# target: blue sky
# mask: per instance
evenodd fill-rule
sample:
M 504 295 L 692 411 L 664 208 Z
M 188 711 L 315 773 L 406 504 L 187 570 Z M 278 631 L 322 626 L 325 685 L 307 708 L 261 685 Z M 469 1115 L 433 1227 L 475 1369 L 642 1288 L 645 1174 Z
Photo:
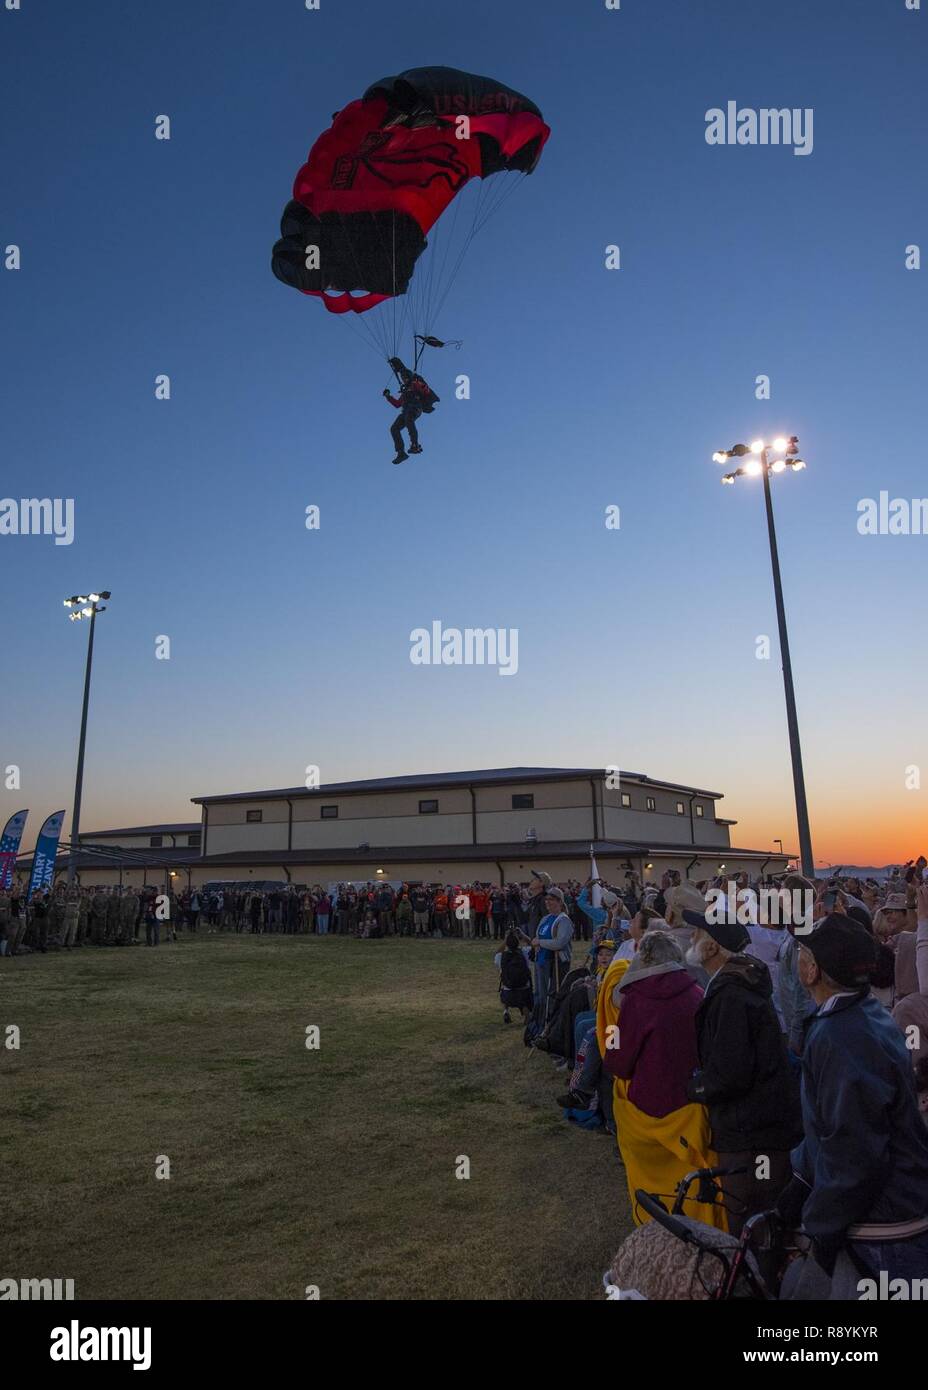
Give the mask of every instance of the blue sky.
M 776 632 L 759 483 L 721 489 L 712 450 L 760 434 L 798 433 L 809 469 L 773 480 L 817 857 L 917 854 L 928 792 L 904 791 L 904 767 L 927 764 L 923 619 L 928 536 L 858 536 L 858 499 L 925 494 L 922 386 L 926 281 L 904 267 L 904 246 L 924 239 L 925 14 L 891 3 L 623 0 L 621 10 L 549 0 L 474 0 L 462 7 L 415 0 L 324 0 L 316 13 L 291 0 L 132 6 L 25 2 L 2 21 L 3 244 L 22 246 L 22 270 L 2 272 L 3 496 L 73 496 L 77 538 L 68 548 L 43 537 L 0 537 L 0 565 L 9 608 L 0 762 L 22 767 L 22 790 L 1 793 L 0 815 L 30 804 L 34 822 L 71 799 L 86 632 L 65 620 L 62 597 L 98 585 L 114 592 L 99 625 L 83 827 L 190 818 L 190 795 L 299 783 L 310 763 L 327 779 L 508 764 L 618 765 L 724 790 L 737 844 L 796 843 L 779 662 L 755 660 L 755 637 Z M 428 373 L 443 402 L 423 426 L 424 455 L 393 469 L 383 364 L 342 322 L 272 278 L 268 256 L 296 169 L 335 111 L 385 74 L 434 62 L 492 75 L 534 98 L 554 131 L 539 166 L 474 243 L 435 329 L 465 345 L 432 357 Z M 519 629 L 519 673 L 411 665 L 408 633 L 438 617 L 447 625 Z M 814 151 L 706 145 L 705 111 L 727 103 L 813 109 Z M 155 400 L 154 376 L 170 373 L 172 400 Z M 155 116 L 171 115 L 172 140 L 154 140 Z M 454 400 L 456 373 L 470 375 L 471 400 Z M 621 246 L 622 270 L 605 270 L 604 249 Z M 771 377 L 771 401 L 754 399 L 757 374 Z M 171 661 L 155 661 L 157 635 L 171 636 Z M 306 505 L 321 507 L 320 531 L 304 529 Z M 605 529 L 607 505 L 621 507 L 621 530 Z

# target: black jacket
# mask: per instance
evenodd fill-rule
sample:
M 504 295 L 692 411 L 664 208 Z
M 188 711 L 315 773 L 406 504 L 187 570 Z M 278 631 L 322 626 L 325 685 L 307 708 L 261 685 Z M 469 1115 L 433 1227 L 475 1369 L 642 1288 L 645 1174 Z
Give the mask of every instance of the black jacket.
M 531 985 L 531 974 L 527 963 L 521 950 L 513 952 L 507 949 L 501 953 L 500 971 L 502 987 L 512 990 L 524 988 Z
M 714 1149 L 719 1152 L 788 1151 L 801 1137 L 798 1080 L 791 1070 L 772 1000 L 772 982 L 766 965 L 750 957 L 735 954 L 712 979 L 696 1014 L 697 1046 L 700 1067 L 686 1087 L 690 1099 L 707 1105 Z
M 543 893 L 529 899 L 524 918 L 524 926 L 526 934 L 534 938 L 537 932 L 537 928 L 548 913 L 544 894 Z

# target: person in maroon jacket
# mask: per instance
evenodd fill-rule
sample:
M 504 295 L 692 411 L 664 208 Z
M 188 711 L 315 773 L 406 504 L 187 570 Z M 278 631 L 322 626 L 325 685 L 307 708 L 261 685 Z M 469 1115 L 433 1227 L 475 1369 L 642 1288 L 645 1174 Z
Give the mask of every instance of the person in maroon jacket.
M 628 1098 L 637 1109 L 657 1119 L 690 1104 L 686 1086 L 698 1063 L 695 1017 L 704 995 L 687 970 L 681 950 L 667 931 L 650 930 L 641 939 L 635 960 L 616 988 L 618 993 L 620 1046 L 606 1049 L 603 1068 L 613 1076 L 629 1081 Z
M 617 1031 L 607 1042 L 603 1057 L 603 1071 L 628 1083 L 623 1094 L 616 1090 L 614 1109 L 618 1137 L 636 1223 L 649 1218 L 636 1207 L 635 1190 L 640 1189 L 670 1195 L 688 1172 L 710 1162 L 708 1122 L 704 1110 L 690 1101 L 686 1087 L 697 1060 L 696 1016 L 704 994 L 688 972 L 679 946 L 667 931 L 653 929 L 643 934 L 635 957 L 612 996 L 619 1009 Z M 714 1225 L 723 1225 L 726 1216 L 722 1207 L 690 1201 L 685 1213 Z

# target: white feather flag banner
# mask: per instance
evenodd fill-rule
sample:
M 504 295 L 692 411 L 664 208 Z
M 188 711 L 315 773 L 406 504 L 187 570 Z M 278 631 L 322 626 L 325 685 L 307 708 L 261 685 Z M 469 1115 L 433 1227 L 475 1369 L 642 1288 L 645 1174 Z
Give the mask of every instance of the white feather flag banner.
M 598 882 L 594 882 L 592 886 L 591 895 L 591 903 L 594 908 L 601 908 L 602 904 L 602 890 L 601 886 Z M 592 843 L 590 849 L 590 855 L 591 869 L 590 874 L 591 878 L 595 880 L 599 878 L 599 874 Z

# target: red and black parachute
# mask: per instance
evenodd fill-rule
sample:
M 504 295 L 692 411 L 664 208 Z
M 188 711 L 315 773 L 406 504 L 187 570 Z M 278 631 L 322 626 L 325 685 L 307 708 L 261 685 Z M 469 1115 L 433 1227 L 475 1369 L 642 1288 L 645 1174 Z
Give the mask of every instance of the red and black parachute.
M 406 294 L 430 229 L 469 181 L 505 172 L 532 173 L 550 132 L 537 106 L 526 97 L 495 80 L 445 67 L 416 68 L 375 83 L 336 115 L 330 128 L 316 141 L 296 177 L 291 200 L 285 208 L 272 257 L 273 272 L 283 283 L 322 299 L 329 311 L 363 313 L 388 299 Z

